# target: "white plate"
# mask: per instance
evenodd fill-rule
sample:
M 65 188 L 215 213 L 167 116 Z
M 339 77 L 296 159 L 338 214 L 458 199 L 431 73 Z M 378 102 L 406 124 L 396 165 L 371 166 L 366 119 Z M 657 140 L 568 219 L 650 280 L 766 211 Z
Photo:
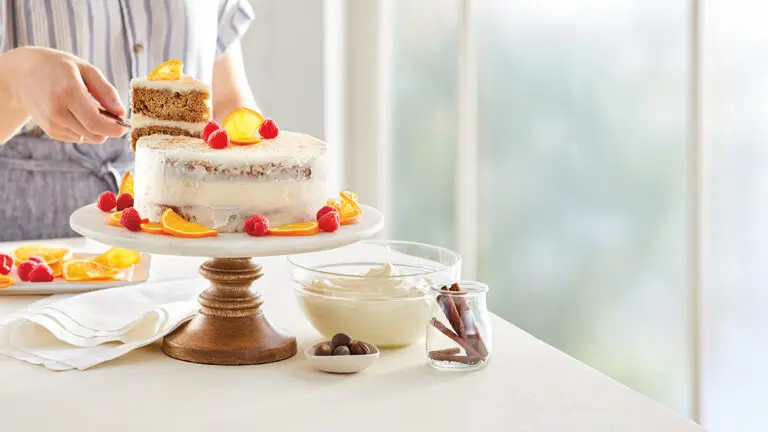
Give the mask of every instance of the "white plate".
M 378 348 L 372 344 L 367 344 L 375 350 L 373 353 L 365 355 L 322 356 L 317 356 L 313 354 L 319 343 L 310 347 L 305 350 L 305 356 L 312 366 L 319 370 L 331 373 L 344 374 L 357 373 L 371 366 L 378 360 L 380 352 Z
M 12 274 L 15 279 L 14 284 L 7 288 L 0 289 L 0 296 L 7 295 L 43 295 L 73 293 L 81 293 L 123 286 L 133 285 L 145 282 L 149 276 L 151 260 L 151 256 L 146 254 L 142 254 L 141 261 L 137 264 L 129 268 L 123 270 L 125 277 L 121 280 L 102 282 L 68 282 L 61 278 L 57 278 L 53 282 L 45 283 L 37 283 L 23 282 L 17 279 L 15 269 Z M 74 253 L 72 258 L 90 258 L 99 255 L 94 253 Z
M 198 239 L 190 238 L 183 238 L 129 231 L 123 228 L 107 225 L 105 221 L 106 215 L 97 208 L 94 203 L 74 211 L 70 218 L 70 224 L 73 230 L 82 235 L 102 243 L 148 253 L 184 256 L 230 258 L 271 256 L 303 253 L 337 248 L 373 237 L 383 228 L 384 220 L 383 215 L 373 207 L 361 205 L 363 211 L 362 220 L 357 224 L 342 226 L 339 231 L 332 233 L 322 233 L 310 236 L 274 236 L 252 237 L 244 233 L 219 234 L 218 236 Z

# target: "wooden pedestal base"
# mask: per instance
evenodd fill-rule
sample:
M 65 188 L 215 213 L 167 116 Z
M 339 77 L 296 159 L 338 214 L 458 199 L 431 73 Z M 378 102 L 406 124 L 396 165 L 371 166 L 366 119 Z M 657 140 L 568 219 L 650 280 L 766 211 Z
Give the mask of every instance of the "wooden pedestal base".
M 261 266 L 252 262 L 250 258 L 210 258 L 200 268 L 201 273 L 212 285 L 199 296 L 200 311 L 193 319 L 164 338 L 163 345 L 164 353 L 176 359 L 198 363 L 221 365 L 238 365 L 268 363 L 287 359 L 296 354 L 297 349 L 295 337 L 271 326 L 260 309 L 262 302 L 260 295 L 249 290 L 252 283 L 263 275 Z

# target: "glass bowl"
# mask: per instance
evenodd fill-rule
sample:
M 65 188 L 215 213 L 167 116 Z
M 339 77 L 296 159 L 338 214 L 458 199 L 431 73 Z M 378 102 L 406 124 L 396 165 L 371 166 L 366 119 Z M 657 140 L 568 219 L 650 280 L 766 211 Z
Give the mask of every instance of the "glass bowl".
M 334 250 L 290 256 L 291 277 L 295 284 L 295 294 L 300 307 L 312 326 L 328 340 L 338 333 L 346 333 L 355 339 L 371 343 L 384 348 L 407 346 L 423 339 L 425 327 L 431 318 L 430 287 L 449 284 L 460 279 L 461 260 L 459 254 L 444 248 L 420 243 L 400 241 L 367 241 Z

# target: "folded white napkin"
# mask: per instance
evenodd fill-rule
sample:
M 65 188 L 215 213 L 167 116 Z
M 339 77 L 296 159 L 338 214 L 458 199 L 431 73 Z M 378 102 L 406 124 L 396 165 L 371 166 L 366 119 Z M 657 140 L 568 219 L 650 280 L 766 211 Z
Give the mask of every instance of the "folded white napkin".
M 160 282 L 110 289 L 72 296 L 54 296 L 53 301 L 39 302 L 13 315 L 0 319 L 0 352 L 8 356 L 57 371 L 75 369 L 84 370 L 123 355 L 135 349 L 157 341 L 191 318 L 198 310 L 197 296 L 207 285 L 206 281 L 200 279 L 169 282 Z

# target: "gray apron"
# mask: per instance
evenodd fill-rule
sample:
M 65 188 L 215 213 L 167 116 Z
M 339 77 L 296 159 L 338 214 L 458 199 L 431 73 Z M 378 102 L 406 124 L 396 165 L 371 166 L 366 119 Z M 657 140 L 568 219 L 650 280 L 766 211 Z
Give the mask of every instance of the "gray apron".
M 17 135 L 0 147 L 0 241 L 4 241 L 57 238 L 75 236 L 69 225 L 69 218 L 72 212 L 83 205 L 94 203 L 101 193 L 108 190 L 117 192 L 123 174 L 132 169 L 133 155 L 128 149 L 128 144 L 125 139 L 112 139 L 101 145 L 60 143 L 40 134 L 42 136 Z

